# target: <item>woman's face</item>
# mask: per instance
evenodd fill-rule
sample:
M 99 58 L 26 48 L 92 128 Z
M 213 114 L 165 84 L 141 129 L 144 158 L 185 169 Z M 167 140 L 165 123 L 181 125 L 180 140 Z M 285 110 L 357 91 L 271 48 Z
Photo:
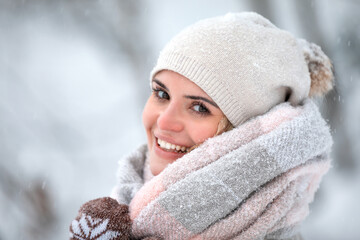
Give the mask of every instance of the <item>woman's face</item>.
M 166 166 L 182 156 L 193 146 L 202 143 L 208 138 L 214 136 L 217 130 L 218 124 L 224 115 L 212 99 L 197 85 L 185 77 L 177 73 L 167 70 L 163 70 L 156 75 L 152 82 L 152 93 L 147 102 L 143 112 L 143 122 L 147 135 L 150 163 L 150 168 L 153 175 L 159 174 Z

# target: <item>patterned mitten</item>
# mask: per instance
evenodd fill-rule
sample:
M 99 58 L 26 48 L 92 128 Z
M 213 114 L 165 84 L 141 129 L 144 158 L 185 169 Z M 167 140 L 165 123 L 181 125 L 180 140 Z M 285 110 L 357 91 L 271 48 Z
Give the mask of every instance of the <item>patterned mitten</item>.
M 70 228 L 70 240 L 90 240 L 94 239 L 99 240 L 121 240 L 130 239 L 131 229 L 131 221 L 130 219 L 127 205 L 119 204 L 115 199 L 107 197 L 92 200 L 82 205 L 75 220 L 72 221 Z

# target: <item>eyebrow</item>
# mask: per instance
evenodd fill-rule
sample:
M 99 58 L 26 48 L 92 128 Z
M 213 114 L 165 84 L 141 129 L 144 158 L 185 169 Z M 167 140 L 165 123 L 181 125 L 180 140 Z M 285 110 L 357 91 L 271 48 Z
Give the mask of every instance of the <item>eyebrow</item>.
M 151 80 L 156 83 L 163 88 L 168 91 L 170 90 L 164 85 L 166 84 L 164 84 L 160 81 L 156 79 Z
M 217 104 L 214 102 L 204 97 L 198 96 L 189 95 L 185 95 L 184 97 L 189 99 L 196 100 L 201 100 L 206 102 L 212 105 L 217 108 L 219 108 Z M 166 85 L 164 84 L 160 81 L 156 79 L 151 80 L 156 83 L 163 88 L 168 91 L 170 90 L 166 87 Z
M 197 100 L 201 100 L 206 102 L 212 105 L 217 108 L 219 108 L 217 104 L 214 102 L 206 98 L 198 96 L 186 95 L 183 97 L 190 99 Z

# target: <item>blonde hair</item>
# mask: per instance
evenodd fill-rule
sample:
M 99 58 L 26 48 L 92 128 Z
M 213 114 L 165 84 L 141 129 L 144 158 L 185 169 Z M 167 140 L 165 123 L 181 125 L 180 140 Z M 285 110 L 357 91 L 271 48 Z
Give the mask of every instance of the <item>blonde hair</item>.
M 214 136 L 216 136 L 228 131 L 232 130 L 234 127 L 225 115 L 224 115 L 220 121 L 218 125 L 218 127 L 217 131 Z

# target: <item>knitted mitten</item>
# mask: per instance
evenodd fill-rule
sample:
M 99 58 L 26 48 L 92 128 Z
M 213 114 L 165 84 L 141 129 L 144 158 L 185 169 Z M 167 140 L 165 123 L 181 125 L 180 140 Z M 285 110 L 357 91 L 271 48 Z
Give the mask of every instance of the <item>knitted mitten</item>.
M 82 205 L 75 220 L 72 221 L 70 228 L 70 240 L 89 240 L 93 239 L 102 240 L 115 240 L 130 239 L 131 229 L 131 221 L 128 212 L 128 205 L 119 204 L 116 200 L 106 197 L 92 200 Z

